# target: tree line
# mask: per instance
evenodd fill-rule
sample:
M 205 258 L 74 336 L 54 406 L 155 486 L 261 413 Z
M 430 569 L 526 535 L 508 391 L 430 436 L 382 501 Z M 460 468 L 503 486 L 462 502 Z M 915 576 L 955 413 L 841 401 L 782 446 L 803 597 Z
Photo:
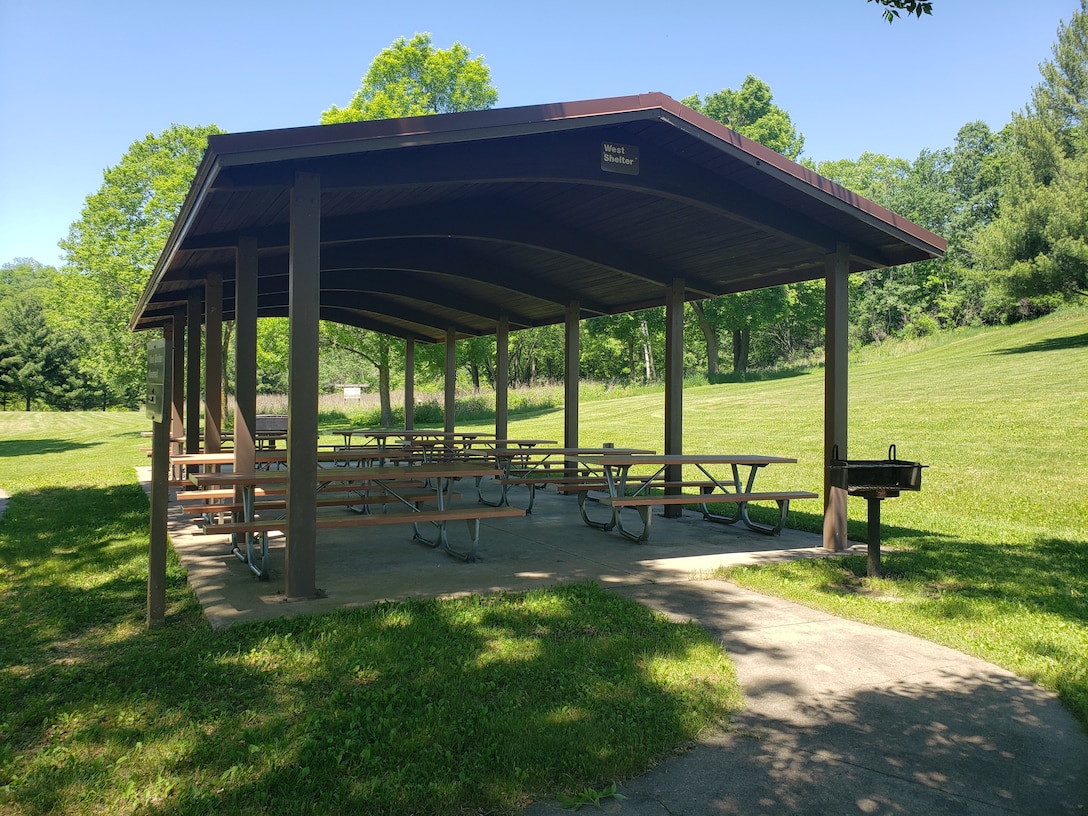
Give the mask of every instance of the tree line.
M 1003 324 L 1039 316 L 1088 296 L 1088 0 L 1081 0 L 1080 9 L 1057 29 L 1057 38 L 1024 107 L 999 131 L 980 121 L 964 123 L 951 146 L 923 151 L 912 160 L 867 152 L 855 159 L 813 161 L 803 156 L 804 138 L 765 82 L 750 74 L 739 88 L 686 97 L 681 102 L 948 239 L 945 258 L 850 276 L 850 339 L 855 346 L 927 335 L 966 326 Z M 0 267 L 0 404 L 5 409 L 134 407 L 143 400 L 146 337 L 127 331 L 128 321 L 187 192 L 209 135 L 221 132 L 217 126 L 175 126 L 134 143 L 87 202 L 61 245 L 66 261 L 60 270 L 19 258 Z M 823 341 L 823 284 L 813 281 L 692 302 L 686 306 L 685 371 L 715 380 L 762 369 L 819 363 Z M 324 123 L 490 108 L 498 102 L 487 65 L 458 42 L 448 50 L 436 49 L 427 33 L 399 39 L 377 56 L 346 107 L 330 106 L 319 118 Z M 664 307 L 582 321 L 580 375 L 603 381 L 654 381 L 664 366 Z M 322 324 L 322 380 L 331 391 L 338 383 L 369 383 L 383 395 L 383 418 L 389 420 L 388 394 L 403 378 L 403 342 L 353 327 Z M 510 379 L 515 385 L 560 380 L 564 371 L 562 326 L 545 326 L 510 333 Z M 287 330 L 284 319 L 266 319 L 259 326 L 259 391 L 276 394 L 286 391 Z M 458 349 L 459 375 L 467 386 L 486 387 L 493 383 L 494 338 L 461 340 Z M 417 379 L 439 381 L 445 363 L 441 346 L 417 349 Z M 881 5 L 915 14 L 922 4 L 895 3 Z

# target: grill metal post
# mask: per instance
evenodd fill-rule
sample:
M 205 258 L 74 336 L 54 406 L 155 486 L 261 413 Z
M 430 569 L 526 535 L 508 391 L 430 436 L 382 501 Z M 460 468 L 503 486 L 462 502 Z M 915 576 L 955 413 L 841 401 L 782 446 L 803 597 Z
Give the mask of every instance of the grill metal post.
M 868 577 L 881 577 L 881 536 L 880 532 L 881 524 L 880 516 L 882 498 L 875 496 L 869 496 L 867 500 L 868 508 L 867 537 L 867 549 L 868 553 L 867 570 Z

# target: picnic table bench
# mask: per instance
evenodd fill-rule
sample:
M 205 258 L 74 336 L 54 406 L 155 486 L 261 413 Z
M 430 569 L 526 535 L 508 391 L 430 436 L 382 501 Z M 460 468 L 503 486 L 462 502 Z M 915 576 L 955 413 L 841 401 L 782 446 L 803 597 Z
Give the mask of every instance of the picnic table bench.
M 648 541 L 653 507 L 668 505 L 700 505 L 705 520 L 728 524 L 741 522 L 751 530 L 769 535 L 778 535 L 785 525 L 790 500 L 817 498 L 817 494 L 809 491 L 754 491 L 754 482 L 760 470 L 772 464 L 797 463 L 795 458 L 754 455 L 702 455 L 698 454 L 648 455 L 621 453 L 611 453 L 594 458 L 604 475 L 605 491 L 596 501 L 609 508 L 609 515 L 603 520 L 591 518 L 587 508 L 587 491 L 579 494 L 579 506 L 583 520 L 588 526 L 606 530 L 616 529 L 622 534 L 640 543 Z M 778 521 L 772 525 L 752 521 L 747 508 L 750 503 L 775 501 L 779 509 Z M 671 466 L 694 467 L 701 475 L 694 480 L 669 480 L 663 476 Z M 641 520 L 641 530 L 624 528 L 621 512 L 623 508 L 635 508 Z M 734 504 L 736 509 L 732 515 L 713 513 L 707 506 L 712 504 Z M 731 478 L 716 476 L 708 469 L 715 466 L 729 466 Z M 701 488 L 697 494 L 683 493 L 684 486 Z M 749 467 L 747 479 L 743 481 L 739 472 L 742 467 Z M 664 495 L 651 494 L 652 489 L 667 489 Z

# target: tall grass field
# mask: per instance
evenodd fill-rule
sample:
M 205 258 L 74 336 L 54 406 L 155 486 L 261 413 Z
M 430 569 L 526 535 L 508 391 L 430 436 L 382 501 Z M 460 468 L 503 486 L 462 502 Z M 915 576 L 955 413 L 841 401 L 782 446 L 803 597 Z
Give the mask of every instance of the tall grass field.
M 0 488 L 11 495 L 0 531 L 0 809 L 17 814 L 76 813 L 512 813 L 533 797 L 588 801 L 728 718 L 741 701 L 728 658 L 698 628 L 673 624 L 591 585 L 451 601 L 423 601 L 210 631 L 174 557 L 169 563 L 167 627 L 149 633 L 145 627 L 148 504 L 132 469 L 146 463 L 143 415 L 113 413 L 0 413 Z M 884 578 L 867 579 L 864 556 L 730 570 L 725 578 L 841 615 L 918 635 L 988 659 L 1055 691 L 1083 724 L 1088 719 L 1088 313 L 1072 312 L 1009 328 L 969 332 L 869 353 L 850 367 L 850 458 L 883 458 L 893 442 L 900 457 L 925 463 L 921 491 L 883 502 Z M 767 469 L 760 487 L 822 491 L 822 372 L 689 388 L 684 393 L 684 447 L 689 452 L 775 454 L 796 457 L 798 464 Z M 658 392 L 581 404 L 579 443 L 663 448 L 663 396 Z M 562 411 L 542 409 L 511 419 L 510 436 L 562 439 Z M 819 531 L 819 501 L 794 503 L 788 525 Z M 866 502 L 851 499 L 851 539 L 864 541 Z M 488 421 L 458 424 L 488 431 Z

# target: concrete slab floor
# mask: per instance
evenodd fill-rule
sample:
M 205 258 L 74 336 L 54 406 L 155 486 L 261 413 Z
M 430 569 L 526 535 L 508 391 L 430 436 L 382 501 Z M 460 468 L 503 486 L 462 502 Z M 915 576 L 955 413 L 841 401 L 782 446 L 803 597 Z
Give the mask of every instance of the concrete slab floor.
M 185 516 L 176 502 L 171 503 L 169 518 L 170 538 L 211 625 L 221 628 L 240 621 L 325 612 L 335 609 L 415 597 L 453 597 L 467 594 L 522 590 L 561 583 L 595 581 L 605 587 L 685 581 L 710 575 L 718 566 L 827 556 L 820 536 L 787 529 L 779 536 L 767 536 L 742 527 L 704 521 L 699 513 L 687 512 L 679 519 L 654 518 L 649 541 L 641 545 L 617 533 L 592 529 L 582 522 L 575 498 L 538 490 L 532 515 L 482 522 L 477 562 L 467 563 L 412 540 L 410 524 L 365 528 L 322 529 L 318 533 L 316 583 L 322 597 L 287 602 L 283 593 L 284 538 L 274 533 L 270 542 L 271 580 L 262 581 L 230 551 L 228 536 L 204 535 L 192 516 Z M 456 522 L 449 526 L 450 546 L 464 550 L 469 540 L 466 526 Z M 462 502 L 476 500 L 472 486 L 464 485 Z M 524 505 L 526 493 L 519 489 L 511 500 Z M 321 512 L 347 513 L 339 508 Z

